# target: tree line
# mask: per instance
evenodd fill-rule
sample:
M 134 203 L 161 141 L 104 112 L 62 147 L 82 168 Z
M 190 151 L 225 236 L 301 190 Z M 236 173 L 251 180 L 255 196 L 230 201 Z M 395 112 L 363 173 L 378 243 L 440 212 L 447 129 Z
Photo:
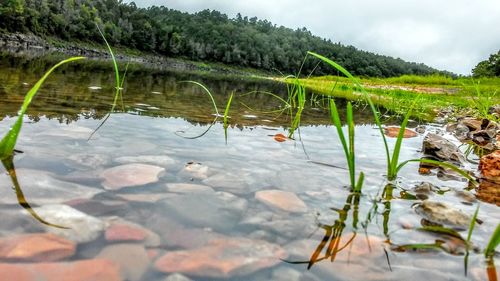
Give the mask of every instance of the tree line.
M 472 71 L 474 77 L 500 77 L 500 50 L 495 54 L 491 54 L 489 58 L 486 60 L 482 61 L 476 65 Z
M 405 74 L 427 75 L 439 73 L 446 74 L 421 63 L 407 62 L 401 59 L 371 53 L 315 36 L 305 28 L 295 30 L 274 24 L 266 20 L 239 15 L 233 18 L 217 11 L 204 10 L 194 14 L 190 14 L 163 7 L 138 8 L 135 3 L 124 3 L 120 0 L 2 0 L 0 4 L 0 29 L 9 32 L 32 33 L 41 36 L 57 37 L 69 41 L 103 42 L 94 24 L 99 24 L 104 31 L 109 42 L 115 46 L 122 46 L 172 57 L 177 57 L 200 61 L 209 61 L 286 73 L 296 73 L 300 68 L 305 75 L 315 69 L 315 74 L 331 74 L 332 70 L 326 65 L 317 65 L 317 61 L 309 59 L 303 64 L 304 57 L 307 51 L 313 51 L 332 58 L 354 74 L 360 76 L 383 77 L 399 76 Z

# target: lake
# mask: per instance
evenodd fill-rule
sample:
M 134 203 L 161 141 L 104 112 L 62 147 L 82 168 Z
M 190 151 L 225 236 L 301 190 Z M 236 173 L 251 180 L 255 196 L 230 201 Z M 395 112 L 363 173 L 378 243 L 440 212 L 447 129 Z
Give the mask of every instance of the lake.
M 285 138 L 291 123 L 287 108 L 276 96 L 286 99 L 286 85 L 264 80 L 141 70 L 129 73 L 116 111 L 103 123 L 112 106 L 114 95 L 114 75 L 110 69 L 87 64 L 65 67 L 53 74 L 39 92 L 28 111 L 13 162 L 18 182 L 16 189 L 5 167 L 0 176 L 0 264 L 1 280 L 14 280 L 21 276 L 51 280 L 71 275 L 77 280 L 462 280 L 488 280 L 489 272 L 481 252 L 500 219 L 497 205 L 481 203 L 479 214 L 465 268 L 465 242 L 455 236 L 421 229 L 433 225 L 419 210 L 422 200 L 441 202 L 471 217 L 479 203 L 464 178 L 444 175 L 436 171 L 426 175 L 419 173 L 419 163 L 404 166 L 393 186 L 387 183 L 385 153 L 381 137 L 368 108 L 359 102 L 355 104 L 357 170 L 365 173 L 365 181 L 361 194 L 350 193 L 346 160 L 335 128 L 331 123 L 325 100 L 317 95 L 307 100 L 300 126 L 292 139 Z M 49 67 L 45 62 L 4 56 L 0 61 L 0 132 L 5 133 L 13 123 L 25 94 Z M 427 133 L 438 133 L 450 139 L 441 125 L 412 121 L 409 126 L 420 132 L 416 137 L 404 139 L 401 160 L 422 158 L 422 142 Z M 222 118 L 217 119 L 210 97 L 196 84 L 187 81 L 198 81 L 211 90 L 221 115 L 232 92 L 234 97 L 230 108 L 226 141 Z M 467 237 L 467 228 L 453 227 L 461 237 Z M 400 118 L 387 116 L 386 124 L 397 124 Z M 346 101 L 338 100 L 337 104 L 343 116 Z M 474 164 L 464 163 L 465 168 L 474 170 Z M 389 139 L 390 148 L 396 139 Z

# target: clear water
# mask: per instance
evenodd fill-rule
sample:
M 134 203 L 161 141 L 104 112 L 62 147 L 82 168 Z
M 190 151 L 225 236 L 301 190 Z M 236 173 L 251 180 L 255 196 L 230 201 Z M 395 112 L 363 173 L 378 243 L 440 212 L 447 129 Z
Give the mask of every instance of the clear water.
M 418 174 L 418 164 L 411 164 L 402 170 L 396 187 L 387 187 L 384 175 L 386 162 L 381 137 L 370 121 L 370 114 L 359 105 L 355 118 L 358 124 L 356 130 L 357 169 L 366 175 L 362 196 L 357 197 L 349 192 L 345 159 L 335 129 L 329 125 L 328 113 L 318 104 L 308 104 L 296 140 L 277 142 L 273 137 L 277 133 L 286 134 L 289 120 L 286 114 L 266 113 L 280 108 L 280 101 L 268 95 L 254 93 L 242 95 L 254 91 L 268 91 L 281 95 L 285 95 L 285 87 L 279 84 L 173 73 L 134 72 L 128 76 L 124 92 L 123 111 L 113 114 L 89 142 L 90 132 L 98 127 L 109 110 L 113 99 L 113 77 L 109 71 L 66 68 L 53 75 L 37 96 L 27 115 L 17 149 L 24 151 L 13 159 L 19 182 L 28 203 L 33 207 L 51 204 L 66 204 L 106 222 L 121 220 L 137 224 L 154 232 L 160 237 L 160 244 L 144 246 L 151 255 L 144 261 L 135 261 L 124 278 L 131 280 L 164 280 L 168 274 L 155 269 L 155 262 L 165 254 L 183 250 L 195 255 L 216 239 L 246 241 L 251 244 L 236 251 L 252 265 L 235 269 L 223 278 L 199 271 L 182 273 L 195 280 L 394 280 L 487 280 L 487 270 L 481 253 L 471 252 L 468 259 L 468 274 L 464 272 L 463 245 L 442 235 L 419 231 L 422 219 L 412 207 L 419 199 L 408 200 L 407 193 L 414 194 L 413 187 L 425 180 L 449 192 L 429 194 L 430 199 L 448 203 L 468 214 L 475 212 L 478 201 L 468 204 L 457 193 L 467 187 L 467 183 L 459 180 L 441 180 L 434 174 L 426 176 Z M 0 70 L 0 132 L 5 132 L 13 122 L 24 95 L 43 70 L 28 70 L 14 59 L 3 60 Z M 19 204 L 9 176 L 3 168 L 0 180 L 1 209 L 0 233 L 2 237 L 47 231 L 47 227 L 25 212 Z M 106 190 L 103 186 L 103 170 L 134 162 L 154 165 L 165 169 L 156 182 L 115 190 Z M 214 93 L 221 112 L 230 93 L 235 92 L 226 144 L 222 124 L 218 121 L 203 137 L 188 139 L 204 132 L 214 119 L 209 97 L 194 85 L 180 82 L 192 79 L 204 83 Z M 256 198 L 256 192 L 272 189 L 293 193 L 305 203 L 307 211 L 289 212 L 265 204 Z M 477 226 L 472 237 L 475 246 L 483 248 L 499 220 L 500 214 L 496 206 L 482 202 L 479 214 L 482 224 Z M 108 242 L 102 231 L 96 239 L 78 245 L 76 253 L 65 261 L 93 259 L 115 242 Z M 401 159 L 419 158 L 423 135 L 404 141 Z M 432 244 L 443 239 L 450 250 L 421 250 L 395 251 L 396 246 L 415 243 Z M 323 259 L 307 267 L 318 249 L 323 249 L 317 258 L 325 256 L 328 246 L 337 240 L 330 237 L 337 237 L 339 242 L 335 259 Z M 264 259 L 256 248 L 263 240 L 287 254 Z M 175 183 L 204 185 L 204 191 L 183 192 L 171 187 Z M 428 131 L 439 131 L 438 127 L 422 123 Z M 392 190 L 393 199 L 383 196 Z M 64 188 L 75 188 L 69 193 L 63 193 Z M 253 270 L 259 259 L 262 266 Z M 459 233 L 466 238 L 466 230 Z

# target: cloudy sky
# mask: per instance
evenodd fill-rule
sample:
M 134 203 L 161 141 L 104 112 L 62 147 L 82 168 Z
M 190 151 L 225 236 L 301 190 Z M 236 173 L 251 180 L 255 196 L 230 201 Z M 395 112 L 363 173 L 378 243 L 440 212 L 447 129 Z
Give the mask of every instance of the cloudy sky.
M 467 75 L 477 63 L 500 49 L 500 0 L 351 0 L 347 1 L 333 0 L 161 0 L 134 0 L 139 7 L 154 5 L 161 5 L 182 11 L 193 12 L 205 9 L 216 9 L 233 17 L 239 12 L 244 16 L 256 16 L 260 19 L 267 19 L 278 25 L 282 25 L 293 28 L 306 27 L 316 35 L 372 52 L 401 58 L 406 60 L 420 62 L 441 69 Z

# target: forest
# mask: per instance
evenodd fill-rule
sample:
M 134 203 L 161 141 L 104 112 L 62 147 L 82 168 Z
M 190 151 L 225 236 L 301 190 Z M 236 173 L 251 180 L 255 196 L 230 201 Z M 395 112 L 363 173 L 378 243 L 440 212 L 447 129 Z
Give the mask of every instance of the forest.
M 500 75 L 500 50 L 495 54 L 491 54 L 490 57 L 486 60 L 479 62 L 477 66 L 472 70 L 473 76 L 478 77 L 499 77 Z
M 407 62 L 401 59 L 375 54 L 318 37 L 305 28 L 295 30 L 253 17 L 238 15 L 233 19 L 217 11 L 204 10 L 194 14 L 190 14 L 163 7 L 138 8 L 135 3 L 124 3 L 120 0 L 5 0 L 0 2 L 0 31 L 30 33 L 43 37 L 53 37 L 72 42 L 89 42 L 96 43 L 103 42 L 94 23 L 99 24 L 103 29 L 110 44 L 167 56 L 207 62 L 215 62 L 290 74 L 296 73 L 302 68 L 302 74 L 307 74 L 314 70 L 316 75 L 331 74 L 332 70 L 309 59 L 302 66 L 307 50 L 323 54 L 334 59 L 355 75 L 367 77 L 392 77 L 406 74 L 423 75 L 437 74 L 452 75 L 452 73 L 437 70 L 421 63 Z

